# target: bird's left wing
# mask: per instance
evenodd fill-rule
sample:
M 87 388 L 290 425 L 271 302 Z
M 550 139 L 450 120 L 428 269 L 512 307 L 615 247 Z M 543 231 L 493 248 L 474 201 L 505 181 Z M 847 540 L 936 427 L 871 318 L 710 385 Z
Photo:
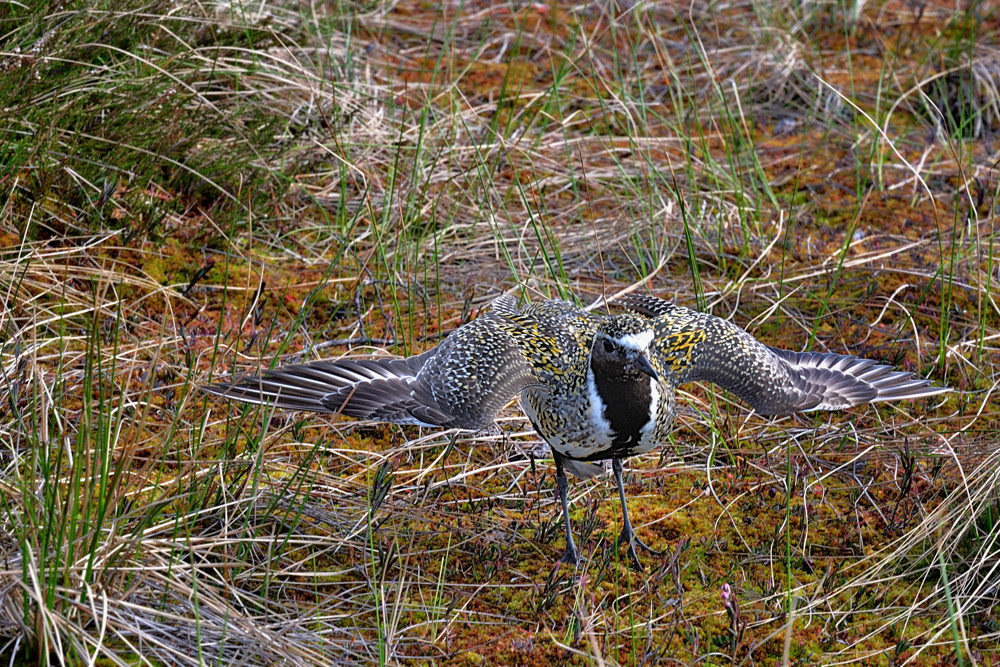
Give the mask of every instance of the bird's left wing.
M 733 393 L 760 414 L 776 414 L 813 410 L 835 410 L 870 402 L 921 398 L 944 393 L 949 388 L 930 385 L 930 381 L 869 359 L 832 353 L 796 352 L 765 346 L 739 327 L 718 317 L 692 310 L 646 295 L 628 295 L 622 301 L 627 308 L 651 318 L 654 330 L 651 360 L 657 371 L 675 386 L 691 381 L 709 381 Z

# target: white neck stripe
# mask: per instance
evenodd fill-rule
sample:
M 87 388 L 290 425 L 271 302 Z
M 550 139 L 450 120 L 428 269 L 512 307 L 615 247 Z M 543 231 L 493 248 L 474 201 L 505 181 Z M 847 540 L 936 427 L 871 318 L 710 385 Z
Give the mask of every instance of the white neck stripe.
M 610 438 L 612 432 L 611 423 L 604 415 L 606 405 L 600 396 L 597 390 L 595 378 L 592 368 L 588 364 L 587 373 L 587 392 L 589 401 L 589 418 L 594 427 L 595 434 L 603 438 Z

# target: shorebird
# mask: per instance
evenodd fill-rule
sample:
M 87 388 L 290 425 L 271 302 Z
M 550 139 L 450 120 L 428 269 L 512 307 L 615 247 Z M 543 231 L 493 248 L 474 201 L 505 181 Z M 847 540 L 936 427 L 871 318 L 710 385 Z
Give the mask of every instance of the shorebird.
M 515 297 L 507 294 L 495 300 L 490 310 L 451 333 L 441 344 L 419 355 L 398 359 L 342 359 L 287 366 L 232 382 L 208 385 L 206 391 L 231 399 L 291 410 L 338 414 L 393 423 L 475 430 L 487 428 L 504 405 L 516 394 L 533 427 L 552 450 L 567 544 L 560 562 L 575 565 L 581 560 L 571 530 L 566 471 L 585 478 L 605 470 L 594 463 L 610 459 L 622 506 L 623 522 L 618 544 L 626 543 L 632 565 L 641 569 L 635 546 L 652 551 L 636 537 L 628 512 L 622 476 L 623 459 L 655 449 L 671 431 L 676 409 L 675 388 L 689 381 L 708 381 L 730 391 L 759 414 L 769 415 L 816 410 L 837 410 L 871 402 L 923 398 L 949 391 L 909 372 L 901 372 L 869 359 L 832 353 L 796 352 L 766 346 L 729 321 L 646 295 L 628 295 L 619 302 L 630 312 L 611 315 L 592 314 L 564 300 L 546 300 L 519 307 Z

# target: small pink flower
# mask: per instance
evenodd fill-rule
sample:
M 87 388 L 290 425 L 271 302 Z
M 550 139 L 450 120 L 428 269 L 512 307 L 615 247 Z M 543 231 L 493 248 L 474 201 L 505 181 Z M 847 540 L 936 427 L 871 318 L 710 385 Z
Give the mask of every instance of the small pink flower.
M 732 608 L 735 602 L 735 594 L 730 584 L 726 583 L 721 586 L 721 595 L 724 605 L 728 608 Z

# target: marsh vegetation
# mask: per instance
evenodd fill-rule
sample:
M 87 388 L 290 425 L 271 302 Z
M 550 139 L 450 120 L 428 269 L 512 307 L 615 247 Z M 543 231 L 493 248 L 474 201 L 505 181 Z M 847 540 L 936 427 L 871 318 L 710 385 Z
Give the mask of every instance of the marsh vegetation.
M 1000 14 L 989 2 L 433 3 L 54 1 L 0 7 L 0 370 L 0 652 L 20 664 L 295 664 L 433 662 L 456 664 L 993 664 L 998 658 L 1000 308 L 997 303 L 1000 98 Z M 705 386 L 685 386 L 677 429 L 661 449 L 628 462 L 630 513 L 642 540 L 668 555 L 643 557 L 646 573 L 636 573 L 615 545 L 619 507 L 609 478 L 576 483 L 571 490 L 582 563 L 578 570 L 554 567 L 563 544 L 550 460 L 514 403 L 488 433 L 464 434 L 273 412 L 215 401 L 196 388 L 221 376 L 326 356 L 412 353 L 428 348 L 504 291 L 518 287 L 533 298 L 560 296 L 588 304 L 627 290 L 641 290 L 733 320 L 772 346 L 859 354 L 921 374 L 956 391 L 934 400 L 767 420 Z

